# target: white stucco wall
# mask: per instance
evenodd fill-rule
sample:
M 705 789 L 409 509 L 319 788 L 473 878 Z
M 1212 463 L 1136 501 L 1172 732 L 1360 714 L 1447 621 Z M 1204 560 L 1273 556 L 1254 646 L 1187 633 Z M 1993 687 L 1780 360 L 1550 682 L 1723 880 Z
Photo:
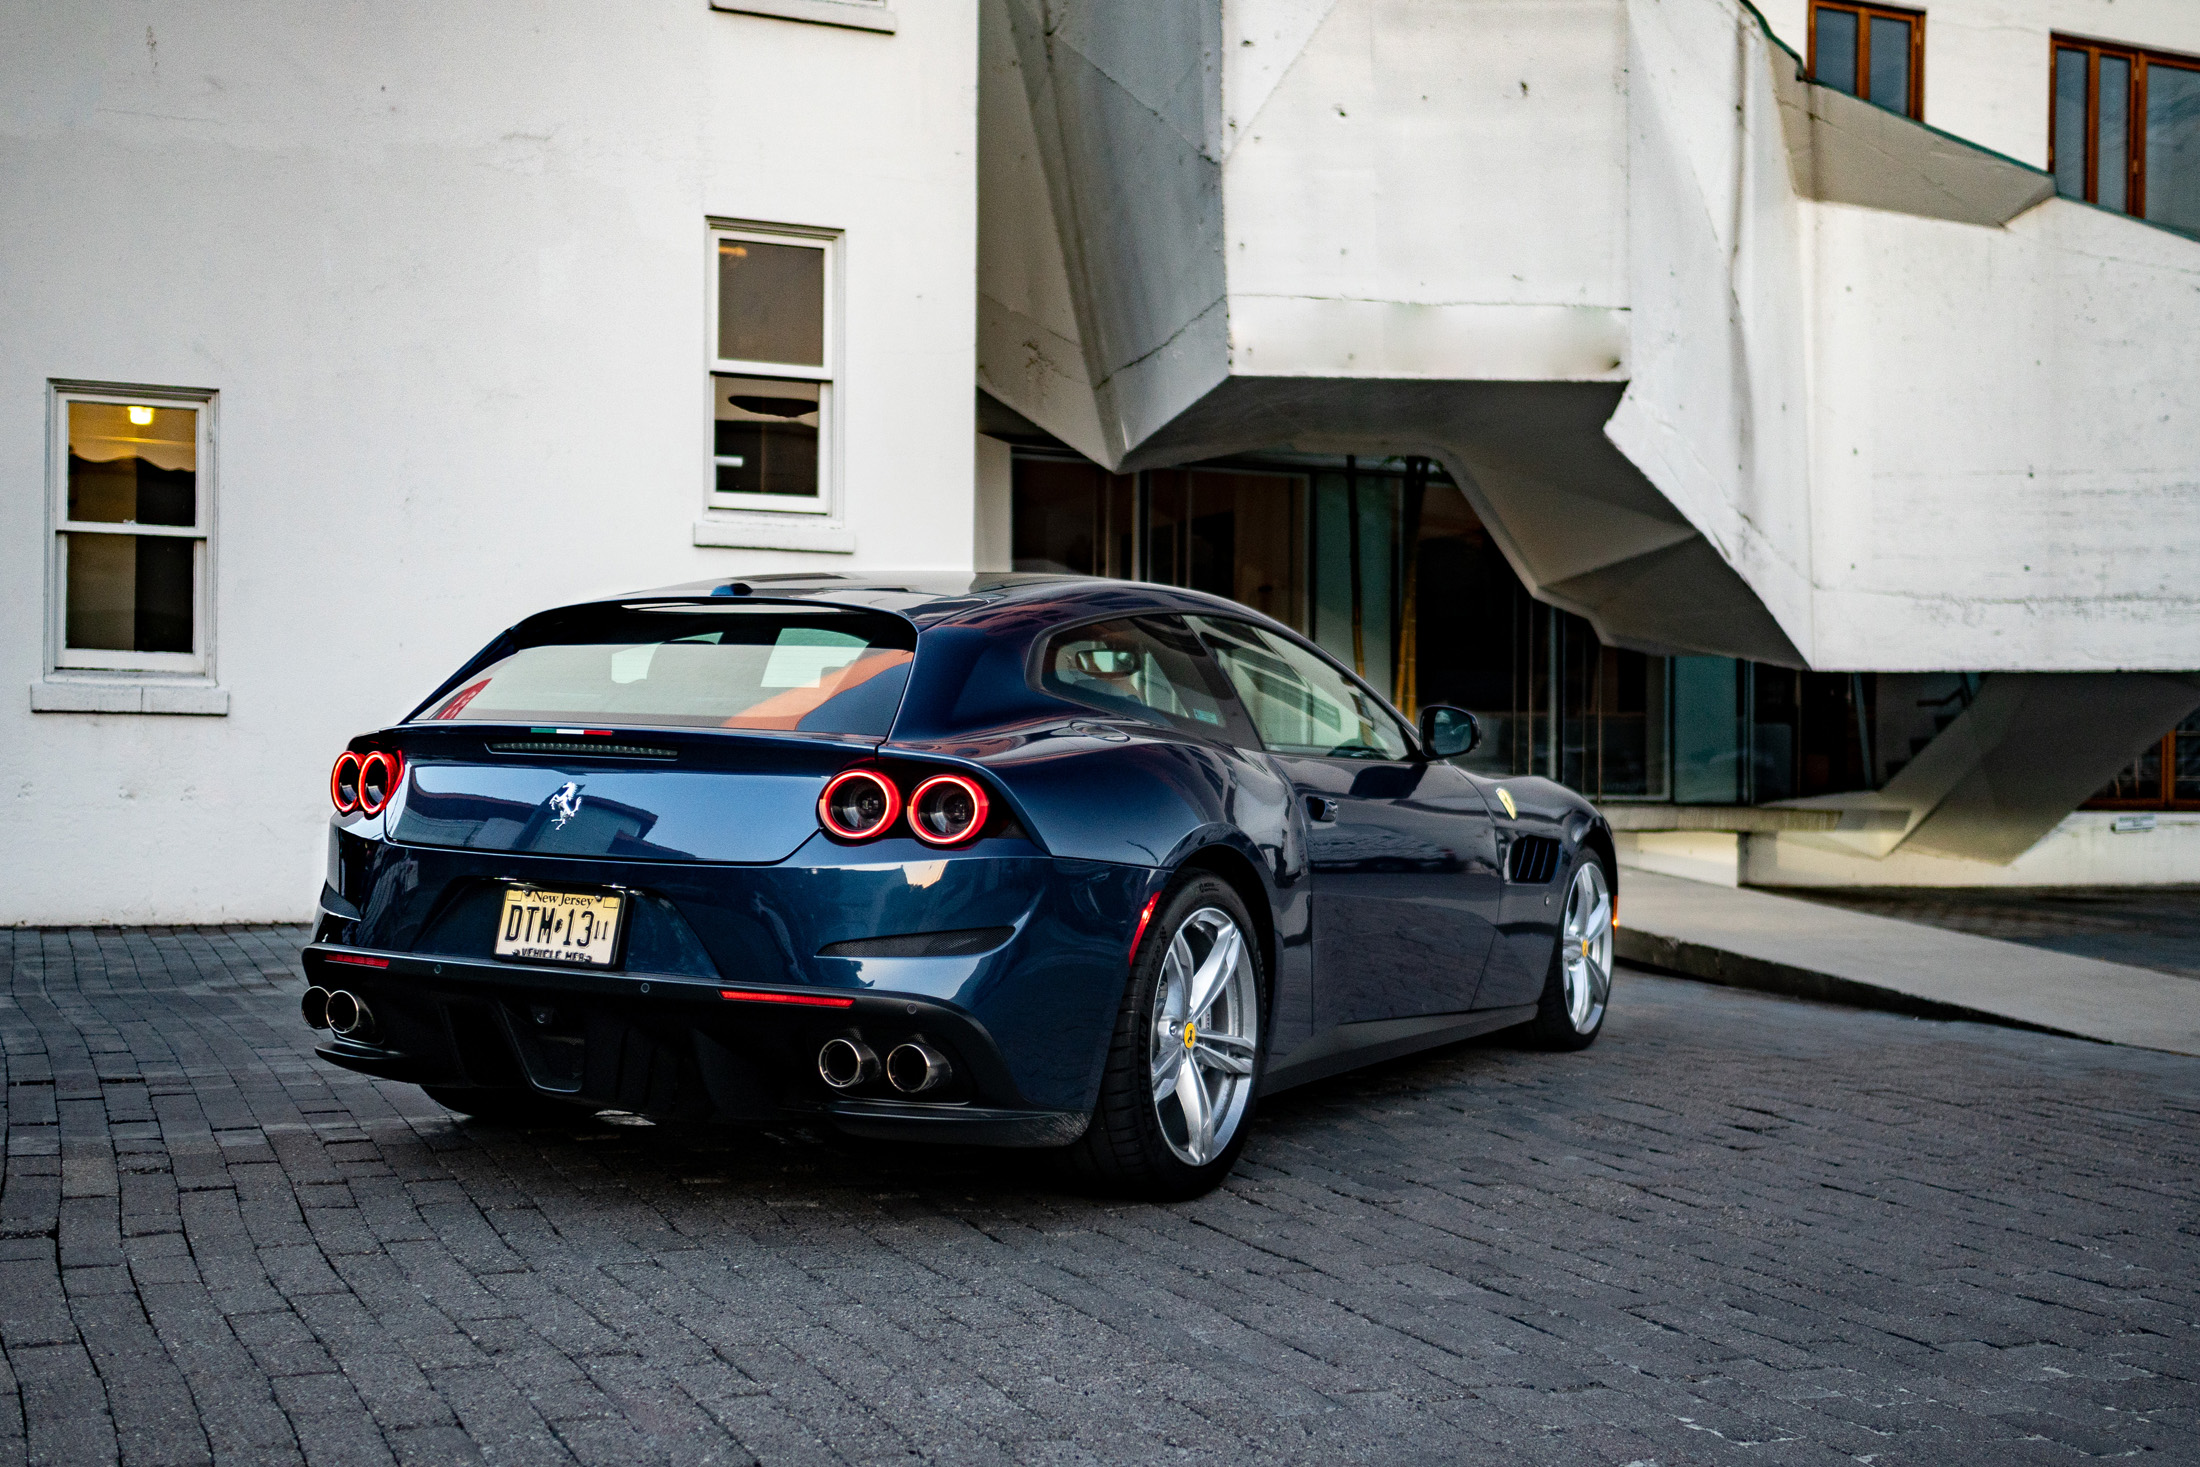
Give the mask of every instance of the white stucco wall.
M 2200 243 L 2077 203 L 2053 199 L 1996 229 L 1829 204 L 1810 204 L 1813 281 L 1813 661 L 1818 667 L 1892 670 L 2189 668 L 2200 664 L 2200 414 L 2193 413 L 2190 342 L 2200 338 Z
M 1627 375 L 1627 39 L 1625 10 L 1609 0 L 1487 0 L 1465 5 L 1416 0 L 1339 0 L 1325 7 L 1223 4 L 1223 190 L 1232 370 L 1243 375 L 1511 380 L 1621 380 Z
M 969 568 L 973 530 L 976 0 L 904 2 L 895 35 L 713 12 L 700 0 L 538 7 L 459 3 L 375 13 L 317 5 L 88 1 L 0 13 L 0 510 L 0 922 L 303 919 L 321 880 L 328 762 L 348 736 L 396 717 L 491 634 L 520 615 L 567 598 L 718 574 L 823 565 Z M 48 379 L 59 377 L 217 389 L 216 667 L 232 709 L 225 718 L 34 713 L 26 692 L 45 671 Z M 852 557 L 695 546 L 710 465 L 704 352 L 709 215 L 842 229 L 844 519 Z

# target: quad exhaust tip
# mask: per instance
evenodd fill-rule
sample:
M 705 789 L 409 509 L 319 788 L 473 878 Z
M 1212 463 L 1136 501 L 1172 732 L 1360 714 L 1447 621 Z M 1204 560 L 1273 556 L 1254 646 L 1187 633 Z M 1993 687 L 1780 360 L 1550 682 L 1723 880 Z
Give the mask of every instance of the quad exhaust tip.
M 922 1041 L 912 1040 L 895 1047 L 887 1056 L 885 1069 L 889 1083 L 900 1093 L 913 1095 L 928 1092 L 945 1083 L 951 1077 L 952 1069 L 946 1057 Z
M 339 1036 L 364 1042 L 375 1038 L 377 1028 L 371 1011 L 363 1000 L 346 990 L 336 990 L 327 994 L 324 1007 L 327 1026 Z
M 328 1028 L 327 1006 L 330 995 L 325 988 L 315 985 L 309 987 L 301 997 L 300 1006 L 302 1016 L 310 1028 L 317 1030 Z
M 836 1090 L 847 1090 L 875 1079 L 880 1072 L 880 1061 L 875 1051 L 858 1039 L 835 1037 L 822 1045 L 817 1058 L 818 1072 L 826 1084 Z

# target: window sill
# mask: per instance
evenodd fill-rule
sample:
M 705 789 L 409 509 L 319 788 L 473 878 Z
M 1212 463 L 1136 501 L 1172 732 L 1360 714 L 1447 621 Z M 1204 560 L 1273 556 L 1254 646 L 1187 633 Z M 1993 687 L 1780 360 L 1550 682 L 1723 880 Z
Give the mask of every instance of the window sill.
M 230 691 L 207 682 L 177 680 L 52 677 L 29 685 L 33 713 L 112 713 L 201 716 L 226 716 L 230 710 Z
M 891 34 L 898 30 L 898 19 L 895 12 L 883 4 L 864 3 L 860 0 L 711 0 L 712 10 L 753 15 Z
M 819 523 L 807 515 L 798 520 L 792 515 L 770 516 L 709 516 L 694 522 L 693 543 L 700 547 L 770 549 L 836 554 L 854 554 L 857 545 L 853 532 Z

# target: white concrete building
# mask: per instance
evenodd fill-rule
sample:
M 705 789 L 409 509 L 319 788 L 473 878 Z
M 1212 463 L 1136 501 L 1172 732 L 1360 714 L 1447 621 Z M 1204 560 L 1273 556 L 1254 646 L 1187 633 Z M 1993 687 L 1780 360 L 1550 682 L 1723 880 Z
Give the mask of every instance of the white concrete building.
M 529 6 L 456 3 L 377 10 L 185 0 L 10 3 L 0 24 L 0 687 L 0 922 L 266 920 L 308 913 L 323 867 L 327 768 L 346 737 L 395 718 L 491 635 L 530 610 L 606 590 L 853 558 L 956 570 L 972 559 L 976 16 L 974 0 L 694 0 Z M 722 263 L 735 296 L 747 265 L 775 272 L 736 309 L 716 298 Z M 802 427 L 819 466 L 804 480 Z
M 1993 881 L 2200 701 L 2200 419 L 2189 410 L 2200 275 L 2200 8 L 2090 0 L 1953 0 L 1921 10 L 1830 0 L 1788 0 L 1766 18 L 1738 0 L 1209 0 L 1137 27 L 1080 0 L 986 0 L 979 378 L 993 398 L 1110 471 L 1216 461 L 1314 464 L 1421 457 L 1440 466 L 1510 570 L 1538 601 L 1585 618 L 1597 648 L 1810 671 L 1778 696 L 1800 706 L 1844 673 L 1846 709 L 1821 723 L 1814 778 L 1807 721 L 1701 664 L 1632 672 L 1666 691 L 1632 698 L 1625 777 L 1600 783 L 1582 751 L 1605 741 L 1594 676 L 1576 697 L 1516 691 L 1512 767 L 1546 769 L 1606 796 L 1804 803 L 1840 811 L 1774 831 L 1757 815 L 1719 832 L 1727 870 L 1776 879 L 1874 881 L 1929 854 L 1942 881 Z M 2200 880 L 2200 845 L 2164 832 L 2115 870 Z M 1405 485 L 1396 576 L 1410 586 L 1426 491 Z M 1356 647 L 1371 615 L 1413 620 L 1401 593 L 1370 609 L 1364 574 L 1348 597 Z M 2164 804 L 2200 806 L 2200 727 L 2193 728 L 2184 783 L 2163 775 Z M 1416 688 L 1402 659 L 1381 670 L 1401 693 L 1427 693 L 1434 640 L 1420 636 Z M 1916 738 L 1916 707 L 1961 701 Z
M 1055 564 L 1219 588 L 1301 625 L 1402 702 L 1462 701 L 1486 716 L 1492 766 L 1553 773 L 1620 809 L 1640 861 L 1770 883 L 2200 881 L 2200 723 L 2176 734 L 2200 693 L 2200 417 L 2190 411 L 2200 283 L 2200 9 L 2182 0 L 1776 0 L 1407 0 L 656 0 L 518 9 L 460 2 L 377 13 L 180 0 L 0 1 L 0 684 L 23 689 L 0 714 L 0 923 L 299 918 L 320 879 L 326 768 L 346 736 L 391 719 L 502 625 L 562 598 L 717 574 Z

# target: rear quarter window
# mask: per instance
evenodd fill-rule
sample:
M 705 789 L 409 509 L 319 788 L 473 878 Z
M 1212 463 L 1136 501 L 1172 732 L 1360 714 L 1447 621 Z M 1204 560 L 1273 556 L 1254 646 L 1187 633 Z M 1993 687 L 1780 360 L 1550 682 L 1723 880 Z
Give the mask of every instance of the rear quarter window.
M 1253 732 L 1226 679 L 1199 641 L 1182 623 L 1168 617 L 1146 617 L 1086 624 L 1054 634 L 1046 644 L 1039 666 L 1042 691 L 1104 712 L 1165 724 L 1199 735 L 1241 745 L 1254 744 Z
M 907 682 L 915 644 L 915 627 L 899 617 L 869 611 L 748 604 L 724 606 L 673 605 L 588 609 L 522 624 L 521 648 L 474 673 L 419 714 L 421 720 L 719 728 L 885 737 Z

